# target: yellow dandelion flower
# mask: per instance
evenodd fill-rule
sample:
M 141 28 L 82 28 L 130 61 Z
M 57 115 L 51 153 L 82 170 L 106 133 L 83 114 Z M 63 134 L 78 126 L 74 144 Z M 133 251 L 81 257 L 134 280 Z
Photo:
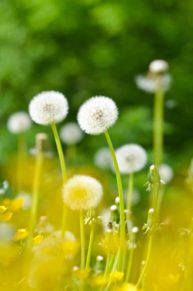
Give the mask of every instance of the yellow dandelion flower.
M 42 242 L 44 237 L 42 237 L 44 236 L 40 234 L 36 236 L 33 238 L 33 244 L 37 245 L 41 243 Z
M 14 240 L 16 241 L 25 240 L 23 239 L 27 238 L 28 234 L 28 231 L 25 229 L 18 229 L 16 232 L 15 237 L 14 235 Z
M 121 281 L 123 279 L 124 275 L 124 273 L 122 272 L 114 271 L 116 272 L 111 272 L 109 276 L 111 281 L 114 282 Z

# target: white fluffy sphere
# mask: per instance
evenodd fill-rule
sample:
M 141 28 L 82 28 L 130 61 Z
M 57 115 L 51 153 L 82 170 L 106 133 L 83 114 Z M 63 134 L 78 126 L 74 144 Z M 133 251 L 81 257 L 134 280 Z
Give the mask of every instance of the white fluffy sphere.
M 159 80 L 156 79 L 158 78 L 153 78 L 149 76 L 141 75 L 140 75 L 135 78 L 136 84 L 138 88 L 145 91 L 149 93 L 153 93 L 157 91 L 160 87 L 161 85 L 161 87 L 164 91 L 168 91 L 170 87 L 171 83 L 171 76 L 168 74 L 166 74 L 162 76 L 161 75 Z
M 167 71 L 169 67 L 168 63 L 164 60 L 156 60 L 152 61 L 149 65 L 149 70 L 151 73 L 160 74 L 158 73 L 163 73 Z
M 7 124 L 8 129 L 11 133 L 18 134 L 22 133 L 28 130 L 31 126 L 31 120 L 28 114 L 28 113 L 21 111 L 14 113 L 9 117 Z
M 80 175 L 76 175 L 68 180 L 63 189 L 63 200 L 66 205 L 70 208 L 74 210 L 76 210 L 96 208 L 100 202 L 102 198 L 103 194 L 103 189 L 101 183 L 94 178 L 89 176 Z
M 147 157 L 146 152 L 142 147 L 136 144 L 129 144 L 125 145 L 116 150 L 116 156 L 119 168 L 121 173 L 123 174 L 127 174 L 139 171 L 140 170 L 144 167 L 147 161 Z
M 60 121 L 64 120 L 68 113 L 68 103 L 66 98 L 62 93 L 54 91 L 46 91 L 41 93 L 40 93 L 34 97 L 31 101 L 29 105 L 29 112 L 32 119 L 35 123 L 43 125 L 49 125 L 47 124 L 62 122 Z
M 66 144 L 70 144 L 69 145 L 78 143 L 79 142 L 80 142 L 83 137 L 83 133 L 81 129 L 80 128 L 77 123 L 73 122 L 70 122 L 66 124 L 60 129 L 60 137 L 62 141 Z
M 173 172 L 172 168 L 168 165 L 166 164 L 162 164 L 159 169 L 159 172 L 161 180 L 166 184 L 170 182 L 172 179 L 174 175 Z
M 96 135 L 103 133 L 115 123 L 118 117 L 118 111 L 117 107 L 115 103 L 111 98 L 103 96 L 95 96 L 86 101 L 80 108 L 77 116 L 78 122 L 82 130 L 86 132 L 87 134 Z

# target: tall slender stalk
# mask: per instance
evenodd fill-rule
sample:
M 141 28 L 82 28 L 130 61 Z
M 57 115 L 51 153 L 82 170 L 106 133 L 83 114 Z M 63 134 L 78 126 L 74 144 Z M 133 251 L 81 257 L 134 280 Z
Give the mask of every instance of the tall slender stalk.
M 153 236 L 153 232 L 152 228 L 154 225 L 154 213 L 153 209 L 150 209 L 148 213 L 148 215 L 147 224 L 150 230 L 149 231 L 149 235 L 148 235 L 146 251 L 145 259 L 145 263 L 143 267 L 140 275 L 136 285 L 136 290 L 141 286 L 142 286 L 142 290 L 144 285 L 144 280 L 146 275 L 149 264 L 152 248 Z
M 125 225 L 124 206 L 124 200 L 122 182 L 121 177 L 117 161 L 113 145 L 109 134 L 107 130 L 104 134 L 111 153 L 115 170 L 117 183 L 119 198 L 119 203 L 120 221 L 120 234 L 121 244 L 123 245 L 125 241 Z
M 164 104 L 164 92 L 162 88 L 160 86 L 155 95 L 154 106 L 154 125 L 153 134 L 154 160 L 154 164 L 158 167 L 159 167 L 162 161 L 163 155 L 163 124 Z
M 91 227 L 90 235 L 88 248 L 86 262 L 86 269 L 89 269 L 90 265 L 92 250 L 94 238 L 94 222 L 93 224 L 92 222 Z
M 83 270 L 85 266 L 85 239 L 84 224 L 84 214 L 83 210 L 80 210 L 80 236 L 81 252 L 81 270 Z
M 37 219 L 38 206 L 39 194 L 39 190 L 40 186 L 41 176 L 43 161 L 42 141 L 38 139 L 38 135 L 37 137 L 36 144 L 36 148 L 37 152 L 35 164 L 35 172 L 33 185 L 32 196 L 32 204 L 29 222 L 29 236 L 28 240 L 27 249 L 29 249 L 32 242 L 33 235 L 34 229 Z
M 18 194 L 22 189 L 22 171 L 26 156 L 26 143 L 24 134 L 22 133 L 23 134 L 19 134 L 18 139 L 18 145 L 17 162 L 17 186 Z
M 57 129 L 56 124 L 54 123 L 52 123 L 51 126 L 55 141 L 58 153 L 60 164 L 61 169 L 62 173 L 63 181 L 65 183 L 67 179 L 67 173 L 65 160 L 63 151 L 61 143 Z M 64 204 L 63 205 L 62 216 L 61 229 L 63 238 L 66 226 L 66 216 L 67 216 L 66 212 L 66 208 Z
M 131 214 L 132 201 L 133 185 L 134 181 L 134 177 L 133 173 L 131 173 L 129 174 L 128 185 L 127 201 L 127 210 L 128 212 L 127 217 L 129 223 L 131 216 Z

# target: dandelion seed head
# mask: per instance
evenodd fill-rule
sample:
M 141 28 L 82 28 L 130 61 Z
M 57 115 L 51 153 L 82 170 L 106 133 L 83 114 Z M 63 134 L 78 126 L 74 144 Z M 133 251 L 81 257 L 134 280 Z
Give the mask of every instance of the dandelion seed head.
M 136 84 L 138 88 L 148 93 L 155 93 L 160 87 L 161 86 L 164 91 L 168 91 L 170 87 L 171 83 L 171 76 L 168 74 L 164 74 L 163 77 L 162 75 L 158 81 L 157 78 L 153 78 L 152 76 L 147 75 L 138 75 L 135 79 Z
M 20 112 L 13 113 L 9 118 L 7 124 L 8 129 L 11 133 L 18 134 L 26 132 L 31 126 L 31 120 L 29 116 L 26 112 L 22 111 L 18 111 Z
M 81 141 L 83 137 L 83 133 L 81 129 L 80 128 L 77 123 L 73 122 L 69 122 L 60 129 L 60 137 L 61 139 L 64 143 L 69 145 L 76 144 Z
M 60 121 L 64 120 L 68 113 L 68 103 L 66 98 L 62 93 L 55 91 L 46 91 L 38 94 L 39 95 L 34 96 L 29 105 L 29 113 L 31 117 L 31 118 L 35 123 L 43 125 L 49 125 L 47 124 L 62 122 Z
M 96 166 L 100 168 L 106 170 L 104 169 L 108 169 L 110 168 L 112 164 L 112 160 L 110 152 L 108 148 L 101 148 L 95 153 L 94 158 L 94 162 Z
M 136 172 L 142 169 L 145 165 L 147 161 L 147 157 L 146 152 L 142 147 L 136 144 L 128 144 L 126 145 L 125 145 L 116 150 L 116 156 L 120 171 L 123 174 L 127 174 Z
M 149 71 L 152 73 L 157 74 L 164 73 L 168 70 L 169 66 L 167 62 L 164 60 L 156 60 L 152 61 L 149 65 Z
M 86 101 L 80 108 L 77 116 L 78 122 L 82 130 L 88 134 L 95 135 L 97 135 L 103 133 L 108 129 L 113 126 L 116 121 L 118 117 L 118 111 L 117 107 L 115 103 L 111 98 L 103 96 L 95 96 Z
M 101 183 L 94 178 L 89 176 L 80 175 L 76 175 L 68 180 L 63 189 L 63 200 L 66 205 L 70 208 L 74 210 L 89 209 L 96 208 L 100 202 L 102 198 L 103 194 L 103 189 Z
M 174 175 L 172 168 L 168 165 L 166 164 L 162 164 L 159 169 L 159 174 L 161 179 L 165 184 L 169 183 L 172 179 Z

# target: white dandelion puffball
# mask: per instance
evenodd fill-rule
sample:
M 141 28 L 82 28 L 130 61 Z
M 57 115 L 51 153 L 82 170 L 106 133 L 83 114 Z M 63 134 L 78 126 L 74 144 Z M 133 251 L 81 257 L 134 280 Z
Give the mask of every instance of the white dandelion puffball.
M 112 160 L 110 152 L 108 148 L 101 148 L 95 153 L 94 158 L 94 162 L 96 166 L 100 168 L 106 170 L 104 169 L 108 169 L 111 168 L 112 162 Z
M 169 74 L 165 74 L 165 75 L 159 77 L 162 79 L 157 80 L 157 78 L 154 78 L 150 76 L 142 75 L 138 75 L 135 79 L 136 84 L 138 88 L 145 91 L 145 92 L 152 93 L 156 92 L 160 87 L 164 90 L 162 91 L 168 91 L 171 85 L 171 77 Z
M 18 111 L 20 112 L 13 113 L 9 118 L 7 124 L 8 129 L 11 133 L 18 134 L 23 133 L 28 130 L 31 126 L 32 123 L 30 118 L 28 114 L 29 113 L 27 113 L 23 111 Z
M 116 150 L 116 156 L 119 168 L 121 173 L 123 174 L 127 174 L 136 172 L 142 169 L 145 165 L 147 161 L 147 157 L 146 152 L 142 147 L 136 144 L 127 144 L 123 146 Z
M 81 129 L 80 128 L 77 123 L 73 122 L 69 122 L 60 129 L 60 137 L 62 141 L 66 144 L 70 145 L 75 144 L 81 141 L 83 137 L 83 133 Z
M 118 111 L 117 107 L 115 103 L 111 98 L 103 96 L 95 96 L 86 101 L 80 108 L 78 114 L 77 118 L 81 129 L 87 133 L 87 134 L 96 135 L 103 133 L 115 123 L 118 117 Z
M 62 93 L 54 91 L 46 91 L 41 93 L 40 93 L 34 97 L 31 101 L 29 105 L 29 111 L 31 118 L 35 123 L 43 125 L 49 125 L 47 124 L 62 122 L 60 121 L 64 120 L 68 113 L 68 102 L 66 98 Z
M 172 179 L 174 175 L 172 168 L 168 165 L 166 164 L 162 164 L 159 169 L 159 172 L 161 180 L 166 184 L 170 182 Z
M 93 178 L 89 176 L 80 175 L 76 175 L 69 179 L 65 185 L 64 184 L 63 193 L 63 200 L 66 205 L 70 208 L 74 210 L 78 210 L 96 208 L 100 202 L 102 198 L 103 194 L 103 189 L 101 183 L 94 178 Z
M 149 65 L 149 71 L 152 73 L 156 74 L 163 73 L 167 71 L 169 67 L 168 63 L 164 60 L 156 60 L 152 61 Z

